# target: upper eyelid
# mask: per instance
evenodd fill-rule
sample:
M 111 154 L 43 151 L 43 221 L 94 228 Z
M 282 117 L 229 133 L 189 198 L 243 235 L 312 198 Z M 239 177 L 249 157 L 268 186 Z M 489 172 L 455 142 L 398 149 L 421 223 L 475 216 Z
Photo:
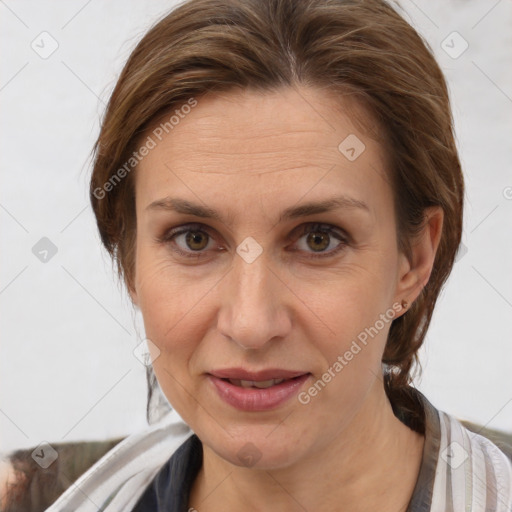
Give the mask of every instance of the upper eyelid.
M 185 233 L 189 231 L 203 231 L 210 235 L 210 232 L 216 232 L 218 231 L 214 228 L 204 224 L 195 222 L 196 223 L 188 223 L 166 230 L 162 238 L 169 237 Z M 286 236 L 288 238 L 294 234 L 308 228 L 315 228 L 320 229 L 325 228 L 326 231 L 335 232 L 337 231 L 348 238 L 349 236 L 345 229 L 325 222 L 309 221 L 310 222 L 305 222 L 293 228 Z

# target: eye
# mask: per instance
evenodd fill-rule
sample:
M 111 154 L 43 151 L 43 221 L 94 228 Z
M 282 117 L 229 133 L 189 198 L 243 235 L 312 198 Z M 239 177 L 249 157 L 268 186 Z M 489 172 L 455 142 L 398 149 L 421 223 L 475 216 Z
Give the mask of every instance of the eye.
M 199 258 L 203 256 L 212 240 L 211 236 L 201 224 L 190 224 L 173 229 L 165 233 L 162 237 L 157 239 L 157 242 L 170 245 L 173 250 L 182 256 L 193 258 Z
M 310 223 L 300 226 L 298 232 L 294 235 L 300 237 L 297 243 L 299 250 L 308 253 L 310 248 L 313 252 L 307 255 L 312 258 L 325 257 L 329 257 L 336 254 L 348 245 L 349 241 L 347 236 L 339 229 L 327 224 Z M 327 250 L 330 246 L 332 250 Z
M 349 244 L 349 237 L 340 229 L 327 224 L 309 223 L 300 226 L 289 235 L 288 239 L 294 240 L 298 239 L 296 243 L 299 247 L 299 251 L 308 253 L 307 258 L 329 257 L 335 255 Z M 207 250 L 212 248 L 210 242 L 214 241 L 206 227 L 201 224 L 189 224 L 172 229 L 156 240 L 159 243 L 168 245 L 181 256 L 197 259 L 206 255 Z M 298 249 L 291 249 L 295 253 Z M 332 250 L 327 250 L 330 246 Z

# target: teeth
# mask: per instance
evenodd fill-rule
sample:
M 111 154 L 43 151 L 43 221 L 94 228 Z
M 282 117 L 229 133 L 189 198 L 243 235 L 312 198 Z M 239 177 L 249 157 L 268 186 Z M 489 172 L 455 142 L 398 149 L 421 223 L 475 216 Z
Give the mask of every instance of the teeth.
M 260 389 L 264 389 L 280 383 L 286 379 L 272 379 L 264 381 L 255 381 L 245 380 L 233 379 L 229 379 L 229 382 L 234 385 L 245 388 L 255 387 Z

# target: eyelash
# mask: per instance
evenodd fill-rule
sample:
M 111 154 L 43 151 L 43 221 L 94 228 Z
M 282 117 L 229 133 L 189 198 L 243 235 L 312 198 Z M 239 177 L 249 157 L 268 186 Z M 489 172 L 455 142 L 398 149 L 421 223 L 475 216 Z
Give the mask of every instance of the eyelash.
M 340 230 L 328 224 L 314 223 L 308 223 L 300 226 L 297 240 L 299 240 L 305 235 L 312 232 L 318 232 L 327 234 L 339 240 L 340 244 L 334 249 L 328 252 L 315 253 L 311 253 L 308 257 L 313 259 L 331 257 L 335 255 L 345 248 L 349 243 L 349 237 Z M 213 238 L 208 232 L 206 226 L 199 224 L 188 224 L 170 230 L 162 236 L 157 238 L 156 241 L 161 244 L 173 244 L 172 250 L 176 252 L 181 256 L 197 259 L 203 257 L 205 251 L 186 252 L 175 245 L 174 240 L 177 236 L 190 232 L 198 232 L 205 233 L 208 237 Z M 293 237 L 290 234 L 289 238 Z

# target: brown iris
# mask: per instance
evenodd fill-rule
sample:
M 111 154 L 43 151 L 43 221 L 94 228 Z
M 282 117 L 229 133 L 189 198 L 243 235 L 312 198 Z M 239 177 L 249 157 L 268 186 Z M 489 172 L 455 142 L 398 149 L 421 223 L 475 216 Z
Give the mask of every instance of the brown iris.
M 189 231 L 186 236 L 186 242 L 189 248 L 193 250 L 201 250 L 205 248 L 208 242 L 207 235 L 206 233 L 199 231 Z M 199 246 L 195 245 L 199 243 Z
M 312 232 L 308 235 L 307 240 L 308 246 L 312 241 L 315 244 L 319 244 L 315 246 L 317 247 L 309 246 L 314 250 L 322 250 L 326 248 L 329 244 L 329 236 L 327 233 L 323 233 L 319 231 L 315 231 L 317 232 Z

